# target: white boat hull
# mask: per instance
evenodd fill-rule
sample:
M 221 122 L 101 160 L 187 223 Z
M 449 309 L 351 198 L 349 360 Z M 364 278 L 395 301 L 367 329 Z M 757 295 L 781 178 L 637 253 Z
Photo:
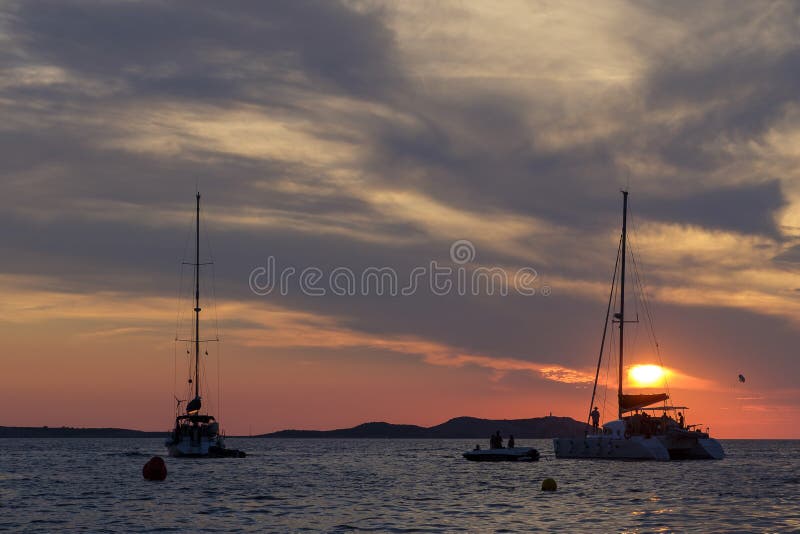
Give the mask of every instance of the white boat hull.
M 683 459 L 724 459 L 724 452 L 718 441 L 712 438 L 695 438 L 683 436 L 677 438 L 673 436 L 663 435 L 649 437 L 637 435 L 628 438 L 605 435 L 589 435 L 584 438 L 554 438 L 554 450 L 556 458 L 610 459 L 615 460 L 652 460 L 663 461 Z
M 177 441 L 170 440 L 165 443 L 170 457 L 202 457 L 209 456 L 212 447 L 221 447 L 217 437 L 212 437 L 202 436 L 195 441 L 188 436 L 180 436 Z

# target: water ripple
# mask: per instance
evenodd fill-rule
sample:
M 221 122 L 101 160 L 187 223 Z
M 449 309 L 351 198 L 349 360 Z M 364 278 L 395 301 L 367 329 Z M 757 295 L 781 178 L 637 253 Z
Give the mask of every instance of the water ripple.
M 463 461 L 459 452 L 473 448 L 475 440 L 295 440 L 229 439 L 231 446 L 249 451 L 248 459 L 167 460 L 169 476 L 162 484 L 143 481 L 140 470 L 146 458 L 163 452 L 161 438 L 133 440 L 105 439 L 2 440 L 0 460 L 0 507 L 4 508 L 0 529 L 49 531 L 58 530 L 170 532 L 187 530 L 249 532 L 449 532 L 464 531 L 527 532 L 531 530 L 645 532 L 672 531 L 795 531 L 800 529 L 800 513 L 795 503 L 800 482 L 800 441 L 724 441 L 729 456 L 720 462 L 594 462 L 553 459 L 549 440 L 531 443 L 545 453 L 543 462 L 516 464 L 479 464 Z M 551 494 L 539 491 L 542 479 L 554 477 L 560 488 Z

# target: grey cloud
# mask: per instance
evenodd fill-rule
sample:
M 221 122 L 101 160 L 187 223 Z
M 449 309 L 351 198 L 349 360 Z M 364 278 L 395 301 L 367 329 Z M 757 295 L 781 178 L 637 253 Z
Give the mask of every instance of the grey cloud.
M 665 25 L 674 25 L 686 32 L 683 41 L 666 50 L 653 50 L 644 36 L 639 44 L 643 49 L 650 49 L 651 59 L 641 92 L 646 112 L 668 112 L 673 109 L 693 109 L 701 112 L 674 122 L 672 127 L 660 132 L 664 139 L 660 152 L 666 161 L 689 170 L 708 172 L 723 165 L 730 156 L 715 148 L 713 144 L 722 138 L 740 142 L 755 139 L 780 118 L 789 104 L 796 103 L 800 80 L 800 47 L 794 37 L 800 29 L 798 22 L 798 5 L 793 2 L 720 2 L 707 4 L 650 2 L 645 5 L 647 14 L 664 17 Z
M 776 106 L 770 98 L 752 97 L 748 106 L 731 105 L 718 112 L 718 119 L 687 120 L 672 131 L 637 130 L 642 124 L 633 121 L 629 130 L 604 139 L 555 151 L 542 149 L 538 136 L 560 126 L 551 113 L 537 110 L 533 125 L 525 121 L 520 111 L 532 105 L 528 101 L 491 88 L 450 84 L 447 97 L 431 97 L 404 83 L 391 34 L 377 11 L 356 12 L 334 3 L 244 3 L 222 11 L 217 3 L 169 4 L 114 4 L 33 2 L 19 5 L 15 15 L 15 33 L 33 55 L 90 75 L 117 77 L 130 82 L 132 93 L 144 98 L 160 94 L 192 98 L 200 96 L 245 99 L 275 87 L 275 94 L 264 97 L 292 108 L 294 98 L 285 85 L 295 83 L 292 73 L 303 72 L 326 82 L 315 88 L 321 95 L 332 89 L 356 96 L 389 92 L 387 103 L 419 119 L 415 126 L 385 118 L 370 121 L 342 115 L 373 135 L 367 167 L 375 180 L 389 183 L 394 187 L 424 190 L 446 203 L 471 209 L 510 210 L 593 231 L 615 223 L 618 202 L 614 195 L 627 172 L 615 162 L 638 137 L 637 150 L 658 154 L 688 175 L 658 177 L 680 184 L 679 195 L 714 195 L 692 185 L 700 173 L 715 170 L 724 156 L 709 147 L 709 141 L 749 115 L 766 122 L 772 115 L 759 106 Z M 644 89 L 650 106 L 666 107 L 687 99 L 703 99 L 732 90 L 716 67 L 702 69 L 677 63 L 654 66 Z M 739 62 L 736 76 L 777 81 L 781 94 L 792 88 L 793 74 L 784 74 L 781 65 L 795 56 L 790 52 L 781 60 L 764 63 L 753 77 L 748 61 Z M 695 217 L 696 223 L 742 231 L 752 230 L 723 214 Z M 765 222 L 772 214 L 757 214 L 753 232 L 778 233 Z M 729 209 L 743 210 L 742 195 L 727 195 Z M 622 115 L 634 113 L 617 98 L 612 101 Z M 214 52 L 232 54 L 216 69 Z M 761 205 L 768 210 L 781 203 L 767 198 Z M 654 218 L 667 219 L 663 209 L 654 209 Z M 314 113 L 307 109 L 294 109 L 299 114 Z
M 411 126 L 397 123 L 374 124 L 376 131 L 370 164 L 374 174 L 399 187 L 407 186 L 422 189 L 446 203 L 478 211 L 505 210 L 544 218 L 559 223 L 587 227 L 596 222 L 598 208 L 616 206 L 617 175 L 611 146 L 606 143 L 589 144 L 556 151 L 543 149 L 537 139 L 537 126 L 530 127 L 519 114 L 526 104 L 502 93 L 476 96 L 454 96 L 446 100 L 442 98 L 415 99 L 417 124 Z M 420 177 L 409 183 L 406 176 Z M 596 194 L 605 190 L 609 195 Z
M 637 200 L 639 212 L 652 219 L 678 223 L 693 224 L 709 228 L 737 231 L 746 234 L 762 234 L 781 240 L 781 234 L 776 225 L 775 214 L 787 204 L 778 181 L 772 180 L 757 184 L 746 184 L 736 187 L 725 187 L 706 190 L 674 198 L 652 197 Z
M 197 150 L 173 157 L 130 152 L 126 150 L 96 147 L 102 138 L 114 134 L 106 130 L 56 121 L 56 123 L 12 131 L 0 131 L 0 149 L 3 155 L 0 167 L 7 177 L 0 187 L 5 193 L 0 204 L 11 210 L 26 206 L 36 211 L 55 213 L 69 217 L 73 202 L 119 202 L 180 211 L 198 183 L 219 208 L 234 214 L 248 208 L 277 209 L 317 215 L 369 212 L 371 208 L 359 200 L 318 183 L 324 178 L 325 171 L 309 168 L 302 163 L 248 158 Z M 301 196 L 282 191 L 275 185 L 282 180 L 308 185 L 306 193 Z
M 625 145 L 634 133 L 556 151 L 538 148 L 536 133 L 513 117 L 514 104 L 498 98 L 494 101 L 485 98 L 478 107 L 469 101 L 447 104 L 444 111 L 433 109 L 415 126 L 389 124 L 378 127 L 371 164 L 375 174 L 400 187 L 404 185 L 424 190 L 444 202 L 477 211 L 505 210 L 544 218 L 561 225 L 580 228 L 586 233 L 601 232 L 618 223 L 619 199 L 617 192 L 623 185 L 627 170 L 615 161 L 628 150 Z M 635 178 L 632 191 L 638 215 L 647 219 L 693 224 L 712 229 L 728 230 L 749 234 L 760 234 L 779 239 L 781 234 L 775 216 L 787 203 L 778 180 L 757 180 L 733 186 L 706 184 L 696 174 L 650 177 L 653 184 L 637 189 Z M 448 121 L 449 115 L 458 114 L 457 105 L 466 110 L 454 126 Z M 665 135 L 667 144 L 685 142 Z M 652 139 L 651 150 L 665 145 Z M 418 176 L 410 186 L 404 176 Z M 690 165 L 684 157 L 678 165 Z M 712 165 L 711 160 L 704 159 L 704 165 Z M 464 131 L 478 134 L 465 137 Z
M 797 102 L 797 94 L 800 89 L 800 48 L 794 48 L 776 57 L 765 53 L 749 52 L 721 59 L 701 68 L 695 66 L 669 65 L 658 68 L 650 78 L 646 95 L 648 109 L 665 109 L 682 104 L 708 106 L 708 110 L 697 116 L 679 123 L 672 131 L 663 132 L 666 141 L 660 151 L 664 159 L 682 167 L 699 171 L 710 171 L 724 164 L 727 155 L 714 148 L 714 142 L 725 137 L 735 140 L 754 139 L 785 113 L 786 105 Z M 724 104 L 711 104 L 720 101 Z
M 772 260 L 780 264 L 800 264 L 800 245 L 792 245 L 785 250 L 775 256 Z M 800 291 L 800 288 L 794 290 L 796 291 Z
M 380 13 L 374 10 L 356 11 L 339 2 L 289 1 L 267 2 L 159 2 L 111 3 L 88 0 L 72 3 L 42 0 L 11 5 L 10 26 L 13 35 L 33 58 L 90 76 L 126 81 L 132 91 L 188 97 L 241 98 L 258 92 L 267 97 L 270 89 L 262 84 L 305 84 L 296 74 L 306 74 L 312 83 L 364 97 L 378 94 L 395 86 L 400 80 L 392 33 L 384 26 Z

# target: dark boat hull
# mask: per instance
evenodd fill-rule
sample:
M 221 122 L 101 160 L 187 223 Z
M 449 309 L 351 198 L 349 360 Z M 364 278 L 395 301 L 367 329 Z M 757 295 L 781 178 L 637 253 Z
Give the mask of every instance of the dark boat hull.
M 210 447 L 207 453 L 184 453 L 176 449 L 169 448 L 169 456 L 177 458 L 245 458 L 247 454 L 243 451 L 235 449 L 220 448 Z
M 462 454 L 464 458 L 471 461 L 500 462 L 538 461 L 540 457 L 539 453 L 535 448 L 522 447 L 512 448 L 478 450 L 468 451 Z

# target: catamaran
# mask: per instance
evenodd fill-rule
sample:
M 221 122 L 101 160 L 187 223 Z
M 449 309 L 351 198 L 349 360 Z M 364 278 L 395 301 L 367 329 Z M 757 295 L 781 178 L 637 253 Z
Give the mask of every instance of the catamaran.
M 669 393 L 628 394 L 623 391 L 624 329 L 627 321 L 625 313 L 625 282 L 627 250 L 628 191 L 622 191 L 623 197 L 622 229 L 609 299 L 590 408 L 594 406 L 612 307 L 617 305 L 614 295 L 618 296 L 618 312 L 613 314 L 612 322 L 618 325 L 618 418 L 602 425 L 593 425 L 593 430 L 586 433 L 585 438 L 554 438 L 554 449 L 556 458 L 572 458 L 642 460 L 717 459 L 725 457 L 722 446 L 698 425 L 685 425 L 683 412 L 689 408 L 669 404 Z M 586 423 L 600 414 L 591 412 Z
M 174 429 L 165 443 L 170 457 L 245 457 L 245 452 L 226 448 L 219 424 L 213 416 L 203 412 L 200 381 L 202 376 L 201 369 L 200 344 L 209 340 L 200 340 L 200 269 L 201 265 L 200 258 L 200 192 L 196 194 L 195 242 L 195 261 L 189 264 L 194 267 L 194 327 L 191 339 L 181 340 L 192 344 L 194 365 L 190 367 L 190 377 L 187 382 L 193 387 L 194 397 L 185 405 L 185 413 L 180 413 L 180 406 L 184 401 L 178 399 Z M 191 378 L 192 367 L 194 372 Z

